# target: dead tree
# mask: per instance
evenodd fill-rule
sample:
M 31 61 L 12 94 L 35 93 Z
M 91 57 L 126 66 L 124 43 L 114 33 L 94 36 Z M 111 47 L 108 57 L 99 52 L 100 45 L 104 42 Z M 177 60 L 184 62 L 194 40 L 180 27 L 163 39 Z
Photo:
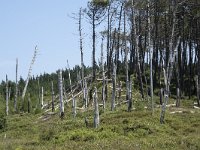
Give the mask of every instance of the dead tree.
M 31 109 L 31 105 L 30 94 L 28 96 L 28 113 L 30 113 Z
M 8 115 L 9 111 L 9 105 L 8 107 L 9 101 L 8 103 L 9 99 L 8 88 L 8 78 L 6 74 L 6 115 Z
M 14 110 L 17 111 L 17 105 L 18 91 L 18 59 L 16 59 L 16 75 L 15 88 L 15 93 L 14 106 Z
M 112 98 L 111 107 L 111 111 L 114 111 L 115 109 L 115 104 L 116 90 L 116 66 L 114 60 L 113 62 L 113 69 L 112 82 L 113 86 L 112 91 Z
M 95 89 L 94 94 L 94 128 L 97 128 L 98 127 L 100 122 L 99 115 L 98 101 L 97 90 L 96 86 L 94 89 Z
M 83 53 L 83 43 L 82 39 L 83 41 L 82 34 L 82 8 L 80 8 L 79 15 L 79 30 L 80 44 L 81 59 L 81 77 L 82 83 L 83 97 L 83 101 L 85 105 L 85 109 L 87 106 L 86 91 L 85 87 L 84 72 L 84 68 Z
M 62 72 L 63 71 L 59 70 L 58 75 L 58 79 L 59 93 L 60 107 L 60 114 L 61 120 L 64 116 L 64 109 L 63 94 L 63 87 L 62 76 Z
M 160 119 L 160 123 L 163 124 L 164 122 L 165 112 L 167 103 L 168 103 L 169 98 L 169 94 L 170 90 L 169 88 L 172 76 L 172 73 L 175 60 L 175 56 L 176 58 L 178 54 L 178 47 L 180 42 L 180 38 L 179 36 L 175 48 L 173 52 L 173 43 L 175 28 L 176 19 L 175 18 L 175 11 L 174 13 L 173 24 L 172 28 L 172 32 L 170 42 L 170 57 L 168 62 L 166 66 L 166 69 L 163 68 L 164 73 L 165 89 L 164 104 L 163 102 L 162 107 Z
M 105 107 L 106 104 L 105 103 L 105 77 L 104 64 L 104 59 L 103 46 L 103 39 L 102 37 L 101 50 L 101 58 L 102 72 L 102 95 L 103 109 L 105 110 L 106 105 Z
M 70 87 L 72 98 L 72 112 L 74 119 L 76 116 L 76 101 L 74 96 L 73 93 L 71 82 L 70 68 L 69 65 L 68 61 L 67 59 L 68 73 L 69 79 Z
M 131 112 L 132 108 L 132 81 L 130 79 L 129 86 L 129 96 L 128 100 L 129 98 L 128 105 L 128 112 Z
M 35 46 L 35 49 L 33 57 L 29 68 L 28 74 L 25 85 L 22 95 L 22 99 L 23 103 L 22 101 L 22 106 L 23 106 L 24 100 L 28 85 L 30 77 L 31 77 L 32 68 L 36 58 L 38 50 L 37 46 Z M 23 109 L 23 107 L 21 108 Z
M 125 57 L 125 61 L 126 75 L 126 100 L 128 103 L 129 99 L 129 82 L 128 67 L 128 50 L 127 46 L 126 42 L 127 44 L 126 39 L 126 15 L 124 10 L 124 36 L 123 34 L 124 38 L 124 45 Z
M 151 44 L 151 27 L 150 12 L 150 0 L 148 0 L 148 44 L 150 55 L 150 88 L 151 104 L 152 114 L 154 114 L 154 108 L 153 93 L 153 71 L 152 64 L 153 52 L 153 48 Z
M 43 109 L 44 104 L 43 100 L 44 102 L 44 90 L 42 85 L 41 92 L 41 108 Z

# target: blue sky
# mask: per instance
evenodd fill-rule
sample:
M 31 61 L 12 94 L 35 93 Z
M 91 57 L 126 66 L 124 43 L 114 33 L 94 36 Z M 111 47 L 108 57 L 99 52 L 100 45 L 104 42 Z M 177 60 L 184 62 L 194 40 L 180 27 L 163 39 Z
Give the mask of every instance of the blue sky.
M 88 0 L 76 0 L 72 1 L 64 0 L 0 0 L 0 71 L 0 81 L 5 80 L 5 76 L 7 73 L 9 80 L 15 80 L 15 62 L 17 57 L 19 61 L 19 76 L 21 76 L 25 79 L 27 75 L 30 64 L 33 54 L 35 45 L 38 45 L 39 54 L 33 67 L 32 75 L 37 75 L 45 73 L 43 72 L 50 73 L 54 72 L 58 69 L 66 68 L 67 58 L 71 67 L 77 64 L 80 65 L 80 56 L 79 45 L 78 26 L 74 20 L 68 16 L 74 13 L 78 13 L 80 7 L 85 8 Z M 84 22 L 83 27 L 83 32 L 85 33 L 84 40 L 84 59 L 86 66 L 90 65 L 91 55 L 91 50 L 90 25 Z

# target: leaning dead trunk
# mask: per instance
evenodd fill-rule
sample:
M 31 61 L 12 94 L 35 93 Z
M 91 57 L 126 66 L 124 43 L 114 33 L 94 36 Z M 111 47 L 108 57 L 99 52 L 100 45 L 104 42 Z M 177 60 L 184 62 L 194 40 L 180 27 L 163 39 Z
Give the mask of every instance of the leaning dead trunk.
M 8 79 L 6 74 L 6 115 L 8 115 L 9 109 L 8 102 L 9 98 L 8 89 Z
M 100 122 L 99 115 L 98 101 L 97 90 L 96 86 L 95 88 L 94 97 L 94 108 L 95 106 L 94 111 L 94 127 L 97 128 L 98 127 Z
M 35 49 L 33 57 L 29 68 L 28 74 L 25 85 L 22 95 L 22 99 L 24 102 L 25 93 L 26 95 L 27 88 L 29 81 L 29 80 L 31 76 L 32 68 L 36 58 L 38 49 L 37 50 L 37 46 L 35 46 Z
M 58 79 L 59 93 L 60 107 L 60 117 L 63 118 L 64 116 L 64 109 L 63 94 L 63 89 L 62 76 L 62 72 L 63 71 L 59 70 L 58 75 Z

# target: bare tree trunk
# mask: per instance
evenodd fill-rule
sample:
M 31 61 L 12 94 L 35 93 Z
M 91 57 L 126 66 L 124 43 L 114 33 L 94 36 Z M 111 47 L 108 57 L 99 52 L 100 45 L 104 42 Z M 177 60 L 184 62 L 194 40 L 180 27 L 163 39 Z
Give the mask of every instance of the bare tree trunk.
M 79 30 L 80 44 L 81 58 L 81 74 L 82 78 L 81 76 L 82 81 L 82 85 L 83 95 L 83 101 L 85 105 L 85 109 L 87 106 L 86 92 L 85 85 L 84 72 L 84 68 L 83 53 L 83 48 L 82 43 L 83 45 L 82 38 L 83 40 L 82 35 L 82 26 L 81 28 L 82 24 L 82 8 L 80 8 L 79 15 Z
M 54 88 L 53 81 L 51 82 L 51 86 L 52 98 L 52 112 L 56 111 L 55 110 L 54 101 Z
M 7 116 L 9 112 L 8 99 L 9 101 L 8 88 L 8 78 L 6 74 L 6 114 Z
M 17 105 L 18 91 L 18 59 L 16 59 L 16 75 L 15 88 L 15 94 L 14 105 L 14 109 L 16 113 L 17 110 Z
M 163 102 L 162 107 L 160 119 L 160 123 L 163 124 L 164 122 L 165 113 L 167 102 L 168 104 L 169 96 L 169 92 L 170 92 L 169 88 L 171 80 L 174 63 L 174 60 L 178 53 L 178 49 L 177 51 L 180 41 L 180 37 L 179 37 L 177 42 L 175 50 L 174 49 L 175 54 L 171 54 L 173 53 L 172 50 L 172 44 L 171 42 L 174 40 L 171 40 L 170 44 L 171 45 L 170 48 L 170 57 L 169 62 L 167 66 L 167 71 L 165 71 L 164 67 L 163 70 L 164 68 L 164 72 L 165 88 L 165 95 L 164 104 Z M 171 38 L 173 38 L 174 30 L 173 28 L 172 30 L 172 34 Z M 175 22 L 174 23 L 175 25 Z
M 92 55 L 92 67 L 93 81 L 95 81 L 96 77 L 96 63 L 95 59 L 96 47 L 96 36 L 95 27 L 96 29 L 95 20 L 95 13 L 93 9 L 93 14 L 92 18 L 93 16 L 92 25 L 93 33 L 92 40 L 93 38 L 93 43 L 92 48 L 93 46 Z
M 120 80 L 118 83 L 118 102 L 120 105 L 121 101 L 121 96 L 122 86 L 121 88 L 122 85 Z
M 150 55 L 150 89 L 151 103 L 152 114 L 154 114 L 154 108 L 153 93 L 153 70 L 152 65 L 153 51 L 153 47 L 151 45 L 151 27 L 150 12 L 150 0 L 148 0 L 148 43 Z
M 177 94 L 175 95 L 177 95 L 176 100 L 176 107 L 179 107 L 180 105 L 180 90 L 178 86 L 176 90 Z
M 74 97 L 72 88 L 71 81 L 70 69 L 69 64 L 67 59 L 68 71 L 68 73 L 70 85 L 70 88 L 72 96 L 72 112 L 74 119 L 76 116 L 76 101 Z
M 132 81 L 130 79 L 129 86 L 129 95 L 128 108 L 128 112 L 131 112 L 132 108 Z
M 43 110 L 44 102 L 44 90 L 42 86 L 41 91 L 41 107 Z
M 9 102 L 11 99 L 10 100 L 11 94 L 11 87 L 9 87 L 9 90 L 8 93 L 9 91 L 8 96 Z
M 100 122 L 99 115 L 98 101 L 97 90 L 96 86 L 95 88 L 94 99 L 94 108 L 95 106 L 94 111 L 94 127 L 97 128 L 98 127 Z
M 128 51 L 126 41 L 126 15 L 124 10 L 124 36 L 123 34 L 124 38 L 124 43 L 125 57 L 125 61 L 126 75 L 126 100 L 128 103 L 129 99 L 129 82 L 128 67 Z
M 38 49 L 37 50 L 37 46 L 35 46 L 35 49 L 33 57 L 29 68 L 28 75 L 27 77 L 25 86 L 22 94 L 22 99 L 24 103 L 24 99 L 27 89 L 27 85 L 28 87 L 29 80 L 31 76 L 32 68 L 36 58 Z
M 28 112 L 29 114 L 31 110 L 31 106 L 30 102 L 31 102 L 30 98 L 30 94 L 29 93 L 28 102 Z
M 58 84 L 59 88 L 59 92 L 60 106 L 60 114 L 61 120 L 64 116 L 64 109 L 63 94 L 63 89 L 62 76 L 62 72 L 63 71 L 59 70 L 58 77 L 58 82 L 59 86 Z
M 112 81 L 113 85 L 112 94 L 112 98 L 111 107 L 111 111 L 114 111 L 115 109 L 115 104 L 116 90 L 116 67 L 114 61 L 113 62 L 113 70 Z
M 140 89 L 142 98 L 144 98 L 144 91 L 142 77 L 141 69 L 139 57 L 139 37 L 137 33 L 136 24 L 135 9 L 134 10 L 133 0 L 132 1 L 132 6 L 134 11 L 133 12 L 133 18 L 134 30 L 134 34 L 136 42 L 135 44 L 136 46 L 136 51 L 137 61 L 138 73 L 140 85 Z
M 38 102 L 40 104 L 38 104 L 40 108 L 41 104 L 41 96 L 40 85 L 39 76 L 37 80 L 38 82 Z
M 104 111 L 106 106 L 104 105 L 106 105 L 105 102 L 105 78 L 104 65 L 104 59 L 103 46 L 103 39 L 102 37 L 101 50 L 101 57 L 102 71 L 102 79 L 103 77 L 102 84 L 102 97 L 103 107 Z

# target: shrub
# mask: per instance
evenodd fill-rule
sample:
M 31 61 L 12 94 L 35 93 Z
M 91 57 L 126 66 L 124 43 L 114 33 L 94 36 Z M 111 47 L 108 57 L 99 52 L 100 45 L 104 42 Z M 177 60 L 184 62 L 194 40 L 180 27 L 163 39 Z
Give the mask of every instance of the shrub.
M 4 131 L 6 127 L 7 122 L 6 121 L 6 117 L 4 113 L 0 112 L 0 131 L 3 130 Z

